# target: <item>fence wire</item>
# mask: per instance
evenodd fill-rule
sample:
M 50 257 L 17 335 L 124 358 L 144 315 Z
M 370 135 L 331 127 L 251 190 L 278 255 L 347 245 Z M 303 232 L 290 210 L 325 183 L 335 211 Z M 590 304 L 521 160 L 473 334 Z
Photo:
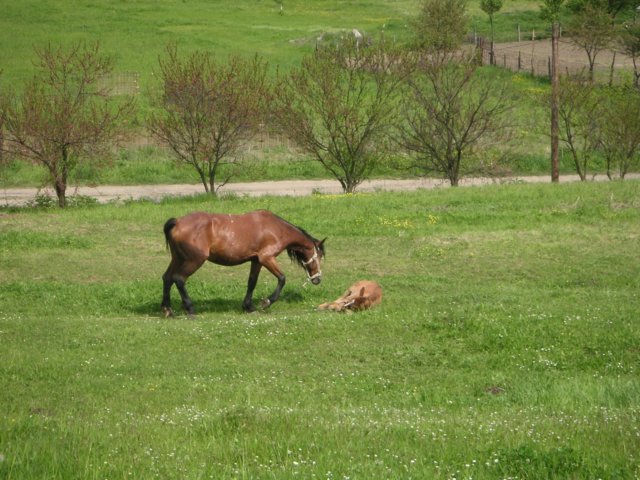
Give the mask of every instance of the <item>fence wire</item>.
M 551 58 L 547 46 L 540 41 L 528 41 L 516 42 L 506 45 L 496 44 L 492 55 L 489 40 L 478 38 L 477 45 L 480 50 L 483 65 L 495 65 L 516 72 L 528 73 L 534 76 L 551 77 Z M 628 59 L 623 55 L 619 54 L 612 55 L 611 51 L 606 51 L 606 59 L 604 53 L 594 65 L 594 78 L 598 81 L 603 81 L 611 83 L 623 83 L 629 79 L 631 70 L 626 64 Z M 565 39 L 560 45 L 559 68 L 559 75 L 572 75 L 587 74 L 589 67 L 586 53 L 575 46 Z M 584 56 L 584 60 L 579 59 Z

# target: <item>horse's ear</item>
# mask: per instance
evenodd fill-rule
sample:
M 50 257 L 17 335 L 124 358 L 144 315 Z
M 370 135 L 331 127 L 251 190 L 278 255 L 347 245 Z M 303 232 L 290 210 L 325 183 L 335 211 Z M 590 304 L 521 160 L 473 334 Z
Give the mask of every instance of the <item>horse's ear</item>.
M 320 252 L 322 252 L 323 257 L 324 255 L 324 243 L 327 239 L 329 237 L 325 237 L 324 239 L 319 242 L 317 247 Z

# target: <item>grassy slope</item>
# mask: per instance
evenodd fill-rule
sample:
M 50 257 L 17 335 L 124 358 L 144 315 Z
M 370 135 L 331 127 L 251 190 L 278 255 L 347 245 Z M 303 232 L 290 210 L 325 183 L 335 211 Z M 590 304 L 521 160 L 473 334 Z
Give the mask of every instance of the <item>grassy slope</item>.
M 75 0 L 25 0 L 20 2 L 2 2 L 0 21 L 0 68 L 5 72 L 0 82 L 18 86 L 32 75 L 33 47 L 49 43 L 65 45 L 77 41 L 101 42 L 104 52 L 114 55 L 116 72 L 136 72 L 140 74 L 142 89 L 152 80 L 158 57 L 168 42 L 177 42 L 185 52 L 196 49 L 212 51 L 223 56 L 231 53 L 264 55 L 271 65 L 286 69 L 298 62 L 302 55 L 313 47 L 317 38 L 322 35 L 342 32 L 357 28 L 366 33 L 376 35 L 384 30 L 387 37 L 402 42 L 411 37 L 409 22 L 416 16 L 419 0 L 370 1 L 292 0 L 284 1 L 284 14 L 280 16 L 278 2 L 267 0 L 209 1 L 199 0 L 157 2 L 149 0 L 113 0 L 82 2 Z M 544 31 L 544 23 L 538 18 L 538 2 L 525 0 L 507 2 L 496 18 L 496 38 L 499 42 L 516 40 L 517 24 L 525 31 Z M 475 29 L 480 35 L 489 35 L 488 17 L 479 8 L 479 2 L 473 0 L 469 5 L 470 31 Z
M 316 38 L 325 33 L 338 33 L 356 28 L 375 36 L 384 29 L 387 37 L 403 42 L 411 36 L 408 24 L 418 11 L 419 0 L 370 1 L 302 0 L 286 0 L 281 16 L 278 2 L 270 0 L 238 0 L 233 2 L 199 0 L 158 2 L 149 0 L 113 0 L 81 2 L 76 0 L 26 0 L 19 2 L 1 2 L 0 33 L 0 67 L 4 70 L 5 82 L 19 82 L 30 77 L 33 47 L 48 43 L 63 44 L 80 40 L 100 41 L 105 51 L 115 55 L 116 71 L 140 73 L 143 81 L 147 81 L 156 67 L 158 58 L 167 42 L 176 41 L 187 51 L 195 49 L 210 50 L 222 55 L 233 52 L 248 55 L 258 53 L 265 56 L 271 64 L 286 69 L 297 62 L 302 54 L 313 47 Z M 539 35 L 544 35 L 545 23 L 538 17 L 539 2 L 528 0 L 513 0 L 505 3 L 495 19 L 496 41 L 514 41 L 517 37 L 517 25 L 525 32 L 535 29 Z M 481 35 L 489 35 L 488 17 L 479 9 L 479 1 L 469 1 L 470 31 L 475 30 Z
M 33 45 L 41 45 L 49 42 L 65 44 L 76 40 L 99 41 L 105 50 L 116 55 L 117 70 L 141 72 L 143 80 L 148 80 L 157 64 L 157 59 L 168 42 L 175 41 L 187 51 L 196 49 L 213 51 L 221 55 L 236 53 L 248 55 L 259 53 L 265 56 L 271 64 L 287 68 L 315 44 L 315 38 L 325 32 L 333 32 L 357 28 L 374 34 L 385 25 L 390 35 L 406 36 L 406 20 L 418 3 L 410 0 L 388 2 L 374 1 L 339 2 L 327 0 L 308 2 L 301 0 L 283 2 L 285 15 L 280 15 L 278 4 L 270 0 L 209 1 L 201 0 L 157 2 L 148 0 L 130 1 L 114 0 L 85 2 L 62 0 L 26 0 L 19 2 L 4 2 L 0 19 L 0 62 L 9 81 L 28 78 L 31 66 L 28 58 L 33 58 Z
M 5 212 L 0 225 L 0 385 L 3 413 L 0 419 L 0 478 L 380 478 L 634 478 L 640 474 L 638 350 L 640 195 L 639 182 L 599 184 L 517 185 L 395 194 L 211 200 L 202 198 L 56 211 Z M 200 314 L 196 320 L 159 318 L 160 277 L 168 261 L 160 229 L 165 218 L 198 209 L 235 212 L 268 207 L 318 236 L 329 236 L 324 282 L 318 287 L 301 287 L 305 274 L 282 259 L 288 280 L 283 299 L 264 314 L 244 315 L 239 312 L 248 269 L 206 265 L 187 284 Z M 380 309 L 352 316 L 315 313 L 314 306 L 341 293 L 348 284 L 360 278 L 377 278 L 386 294 Z M 274 286 L 274 279 L 263 272 L 256 295 L 265 297 Z

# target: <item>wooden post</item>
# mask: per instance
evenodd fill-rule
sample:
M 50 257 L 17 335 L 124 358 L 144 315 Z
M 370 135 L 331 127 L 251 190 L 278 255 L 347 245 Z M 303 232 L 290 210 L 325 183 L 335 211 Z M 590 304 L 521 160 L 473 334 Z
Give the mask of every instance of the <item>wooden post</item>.
M 521 69 L 521 51 L 518 51 L 518 73 Z

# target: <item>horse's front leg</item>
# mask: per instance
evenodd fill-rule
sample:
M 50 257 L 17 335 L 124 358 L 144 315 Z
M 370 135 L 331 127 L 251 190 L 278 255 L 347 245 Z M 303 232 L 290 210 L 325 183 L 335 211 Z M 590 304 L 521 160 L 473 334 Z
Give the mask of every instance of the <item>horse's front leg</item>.
M 252 298 L 257 282 L 260 271 L 262 266 L 258 260 L 255 259 L 251 261 L 250 275 L 249 276 L 247 290 L 245 297 L 243 301 L 242 307 L 245 312 L 251 312 L 255 311 L 255 307 L 253 305 Z
M 284 274 L 277 263 L 274 256 L 268 258 L 261 263 L 276 277 L 278 281 L 276 287 L 274 291 L 268 298 L 263 301 L 263 307 L 266 308 L 277 301 L 284 286 L 286 282 L 286 278 Z

